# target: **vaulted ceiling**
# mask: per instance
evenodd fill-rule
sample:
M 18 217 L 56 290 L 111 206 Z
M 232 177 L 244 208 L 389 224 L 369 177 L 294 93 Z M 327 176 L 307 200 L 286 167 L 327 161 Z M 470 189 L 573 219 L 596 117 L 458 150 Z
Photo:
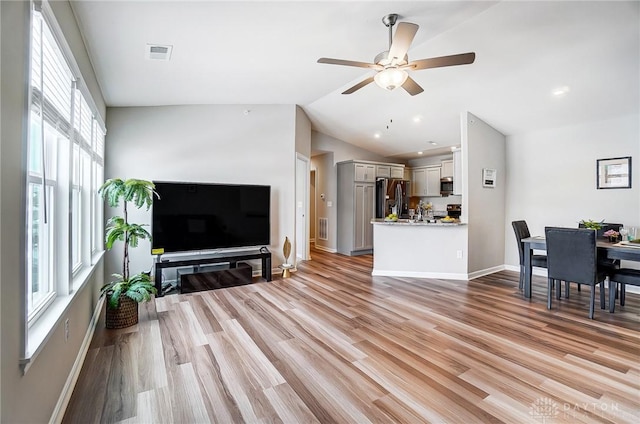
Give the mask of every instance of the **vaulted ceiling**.
M 314 129 L 379 154 L 404 159 L 415 157 L 419 149 L 427 152 L 460 143 L 460 112 L 470 111 L 506 135 L 600 120 L 625 114 L 640 114 L 640 2 L 524 1 L 485 2 L 470 1 L 81 1 L 71 2 L 108 106 L 137 106 L 203 104 L 299 104 L 311 120 Z M 388 31 L 381 20 L 388 13 L 400 14 L 399 20 L 420 25 L 408 54 L 411 60 L 475 51 L 477 60 L 470 65 L 413 71 L 410 76 L 424 88 L 424 92 L 413 97 L 401 89 L 389 92 L 372 83 L 348 96 L 340 93 L 375 72 L 371 70 L 316 63 L 321 56 L 372 63 L 375 56 L 388 48 Z M 147 44 L 173 45 L 170 61 L 149 60 L 146 55 Z M 551 93 L 563 86 L 569 90 L 557 97 Z

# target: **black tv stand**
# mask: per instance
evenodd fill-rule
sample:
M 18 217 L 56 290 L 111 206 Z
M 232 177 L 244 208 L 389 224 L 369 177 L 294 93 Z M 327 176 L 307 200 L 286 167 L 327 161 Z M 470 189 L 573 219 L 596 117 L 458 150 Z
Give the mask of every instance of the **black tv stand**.
M 240 261 L 255 259 L 261 259 L 262 263 L 262 277 L 267 281 L 272 281 L 271 258 L 271 254 L 267 248 L 264 247 L 257 250 L 237 251 L 226 252 L 206 254 L 196 258 L 187 259 L 171 258 L 166 258 L 156 261 L 155 266 L 155 287 L 158 293 L 157 296 L 162 298 L 162 269 L 171 268 L 218 263 L 229 263 L 230 268 L 236 268 L 237 262 Z

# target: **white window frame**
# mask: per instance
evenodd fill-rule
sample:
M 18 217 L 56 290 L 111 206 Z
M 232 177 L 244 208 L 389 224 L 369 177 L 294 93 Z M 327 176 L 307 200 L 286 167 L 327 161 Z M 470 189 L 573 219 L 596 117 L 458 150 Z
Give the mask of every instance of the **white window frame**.
M 27 165 L 25 191 L 25 218 L 29 229 L 32 225 L 31 191 L 34 183 L 46 187 L 47 203 L 38 206 L 39 212 L 47 206 L 50 222 L 49 234 L 50 246 L 40 246 L 50 259 L 46 281 L 48 290 L 44 300 L 38 305 L 33 305 L 30 277 L 25 279 L 24 304 L 23 348 L 20 361 L 24 373 L 37 355 L 51 331 L 56 327 L 79 289 L 89 280 L 104 252 L 101 235 L 103 228 L 103 203 L 97 191 L 104 177 L 104 144 L 105 126 L 87 87 L 83 84 L 78 66 L 49 5 L 46 1 L 32 1 L 31 24 L 31 36 L 29 88 L 28 131 L 26 138 L 28 159 L 32 143 L 39 142 L 31 139 L 32 127 L 31 120 L 39 119 L 40 134 L 34 134 L 41 141 L 43 173 L 39 161 Z M 33 232 L 25 230 L 24 238 L 27 252 L 23 266 L 27 277 L 33 264 Z M 45 151 L 45 140 L 55 136 L 56 150 Z M 43 44 L 33 44 L 39 33 Z M 74 190 L 77 194 L 77 207 L 73 207 Z M 52 168 L 51 175 L 47 175 L 48 163 Z M 41 25 L 40 33 L 34 25 Z

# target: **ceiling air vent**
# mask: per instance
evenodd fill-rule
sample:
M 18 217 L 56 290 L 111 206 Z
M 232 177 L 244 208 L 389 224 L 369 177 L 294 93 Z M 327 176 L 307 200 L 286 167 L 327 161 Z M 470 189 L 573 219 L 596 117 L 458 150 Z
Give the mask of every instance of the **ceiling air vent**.
M 146 57 L 147 59 L 158 60 L 162 60 L 166 61 L 170 60 L 173 46 L 169 45 L 163 45 L 147 44 Z

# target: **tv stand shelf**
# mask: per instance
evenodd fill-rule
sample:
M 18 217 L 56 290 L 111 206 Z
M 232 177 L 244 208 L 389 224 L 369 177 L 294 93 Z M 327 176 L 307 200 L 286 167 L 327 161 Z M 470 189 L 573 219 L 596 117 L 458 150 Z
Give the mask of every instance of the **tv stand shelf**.
M 201 257 L 189 259 L 166 259 L 160 260 L 155 263 L 155 286 L 158 292 L 157 296 L 162 297 L 162 270 L 171 268 L 219 263 L 229 263 L 231 268 L 236 268 L 237 262 L 246 260 L 257 259 L 261 259 L 262 263 L 262 277 L 267 281 L 272 281 L 271 262 L 271 253 L 265 248 L 253 250 L 216 253 L 208 254 Z

